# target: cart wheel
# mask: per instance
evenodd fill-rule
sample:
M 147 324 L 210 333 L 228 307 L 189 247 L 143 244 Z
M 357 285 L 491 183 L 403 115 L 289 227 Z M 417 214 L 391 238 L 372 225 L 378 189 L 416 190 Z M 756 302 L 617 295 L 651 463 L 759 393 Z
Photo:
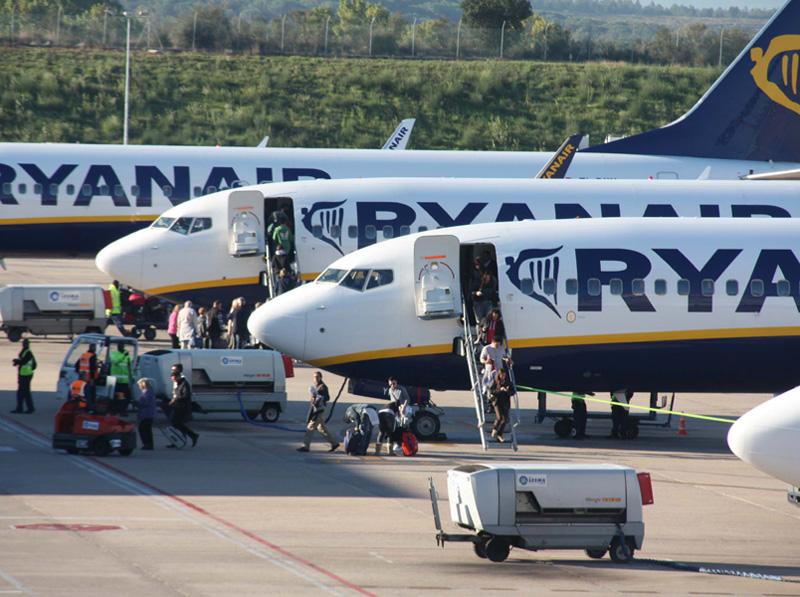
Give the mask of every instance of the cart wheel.
M 595 559 L 602 559 L 608 550 L 606 549 L 586 549 L 585 552 L 588 557 Z
M 441 427 L 441 423 L 439 419 L 435 414 L 425 410 L 419 410 L 414 416 L 410 424 L 411 432 L 415 434 L 420 441 L 430 441 L 435 439 Z
M 609 549 L 609 554 L 613 562 L 618 563 L 628 563 L 633 559 L 634 549 L 630 543 L 624 544 L 618 536 L 612 539 Z M 624 552 L 626 547 L 628 554 Z
M 152 328 L 146 328 L 144 332 L 144 338 L 149 341 L 155 340 L 156 336 L 156 330 Z
M 139 327 L 134 327 L 129 333 L 130 336 L 138 339 L 140 337 L 142 333 L 142 329 L 138 328 Z
M 102 438 L 98 438 L 94 443 L 93 450 L 95 455 L 100 457 L 104 457 L 109 455 L 111 451 L 111 447 L 109 443 L 106 439 Z
M 639 424 L 635 421 L 628 421 L 621 430 L 621 437 L 624 439 L 630 439 L 632 440 L 637 438 L 639 434 Z
M 558 437 L 565 438 L 569 437 L 571 433 L 573 424 L 572 419 L 568 417 L 556 421 L 554 425 L 554 431 Z
M 8 339 L 12 342 L 18 342 L 22 336 L 22 332 L 17 328 L 10 328 L 7 332 Z
M 506 539 L 499 537 L 493 537 L 488 540 L 485 546 L 486 557 L 493 562 L 502 562 L 507 559 L 510 551 L 510 544 Z
M 78 454 L 80 450 L 77 448 L 67 448 L 66 451 L 69 454 L 74 455 Z
M 261 410 L 261 416 L 263 420 L 268 423 L 272 423 L 276 422 L 279 418 L 280 414 L 280 410 L 278 406 L 272 403 L 267 403 L 269 404 L 264 404 Z
M 134 449 L 128 448 L 125 449 L 119 449 L 119 453 L 123 456 L 128 456 L 132 454 Z
M 479 542 L 473 543 L 474 553 L 480 558 L 485 559 L 487 558 L 486 547 L 486 541 L 481 541 Z

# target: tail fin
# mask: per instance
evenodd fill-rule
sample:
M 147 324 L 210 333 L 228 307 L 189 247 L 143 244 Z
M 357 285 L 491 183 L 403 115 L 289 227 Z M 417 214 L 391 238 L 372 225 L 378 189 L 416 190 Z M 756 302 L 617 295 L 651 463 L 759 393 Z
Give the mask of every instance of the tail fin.
M 800 96 L 798 92 L 798 72 L 800 60 L 800 0 L 788 0 L 696 104 L 678 120 L 662 128 L 581 150 L 592 152 L 679 156 L 709 158 L 795 162 L 800 162 Z
M 406 148 L 410 135 L 415 123 L 415 118 L 403 120 L 386 142 L 382 148 L 384 150 L 402 150 Z
M 548 163 L 539 171 L 535 178 L 565 178 L 567 171 L 572 160 L 580 145 L 584 135 L 578 134 L 569 137 L 555 153 Z

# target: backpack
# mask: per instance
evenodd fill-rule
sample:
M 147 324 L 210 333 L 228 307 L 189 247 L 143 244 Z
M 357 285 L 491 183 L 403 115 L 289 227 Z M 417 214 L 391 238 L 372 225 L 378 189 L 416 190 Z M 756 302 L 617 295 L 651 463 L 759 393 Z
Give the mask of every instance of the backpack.
M 362 455 L 367 452 L 363 449 L 363 436 L 360 430 L 356 428 L 351 428 L 346 433 L 344 439 L 344 450 L 346 454 L 355 455 Z
M 402 449 L 405 456 L 411 456 L 417 454 L 418 450 L 418 442 L 417 438 L 413 433 L 409 432 L 404 432 L 402 436 Z

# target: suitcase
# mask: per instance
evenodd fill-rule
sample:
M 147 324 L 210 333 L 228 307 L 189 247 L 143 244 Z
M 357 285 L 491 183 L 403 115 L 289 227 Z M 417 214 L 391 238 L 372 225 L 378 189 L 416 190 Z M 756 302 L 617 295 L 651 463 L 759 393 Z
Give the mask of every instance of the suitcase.
M 344 439 L 344 450 L 346 454 L 355 455 L 361 455 L 366 452 L 361 452 L 364 436 L 362 434 L 357 428 L 352 428 L 347 430 Z
M 168 427 L 162 428 L 162 432 L 172 445 L 173 444 L 177 449 L 181 449 L 186 446 L 187 440 L 185 435 L 181 432 L 172 426 Z
M 405 456 L 411 456 L 417 454 L 418 450 L 418 442 L 417 438 L 414 434 L 409 432 L 404 432 L 402 439 L 402 449 Z

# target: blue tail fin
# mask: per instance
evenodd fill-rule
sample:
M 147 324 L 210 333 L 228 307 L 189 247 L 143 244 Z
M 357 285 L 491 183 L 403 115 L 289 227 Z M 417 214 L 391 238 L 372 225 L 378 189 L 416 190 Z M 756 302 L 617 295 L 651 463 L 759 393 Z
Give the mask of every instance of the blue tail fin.
M 800 0 L 788 0 L 704 95 L 695 106 L 675 122 L 651 131 L 588 148 L 582 151 L 750 160 L 800 162 L 800 95 L 798 91 L 798 71 L 800 67 Z

